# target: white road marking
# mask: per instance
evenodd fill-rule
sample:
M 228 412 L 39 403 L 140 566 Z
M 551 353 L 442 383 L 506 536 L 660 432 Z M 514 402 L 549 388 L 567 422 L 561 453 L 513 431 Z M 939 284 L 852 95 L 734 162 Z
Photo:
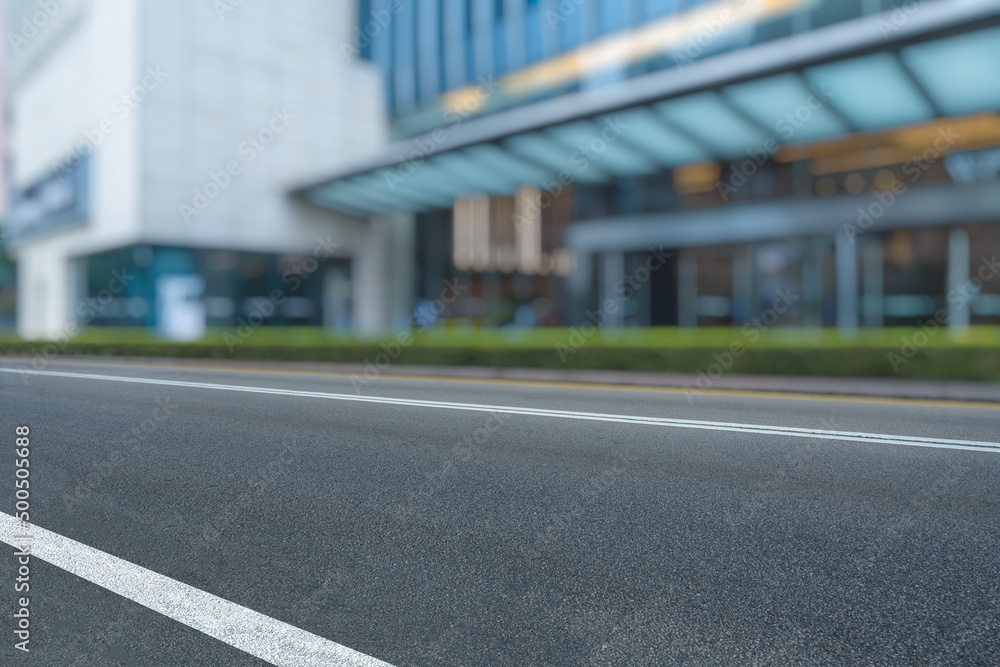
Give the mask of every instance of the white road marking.
M 429 408 L 498 413 L 593 421 L 649 425 L 656 426 L 746 433 L 842 441 L 1000 453 L 1000 443 L 871 433 L 693 420 L 568 411 L 383 397 L 280 389 L 271 388 L 90 374 L 0 368 L 0 372 L 71 378 L 171 386 L 289 396 Z
M 30 534 L 30 554 L 49 563 L 274 665 L 288 666 L 393 667 L 387 663 L 147 569 L 32 524 L 25 525 L 11 515 L 0 512 L 0 541 L 18 547 L 28 543 L 24 536 Z

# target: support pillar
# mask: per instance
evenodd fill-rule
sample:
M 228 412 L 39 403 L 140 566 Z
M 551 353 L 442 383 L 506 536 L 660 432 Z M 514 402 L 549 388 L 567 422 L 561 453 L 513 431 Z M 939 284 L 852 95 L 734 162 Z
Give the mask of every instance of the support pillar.
M 949 319 L 948 320 L 949 328 L 953 330 L 961 330 L 967 328 L 970 323 L 970 302 L 968 293 L 963 290 L 970 280 L 971 262 L 971 251 L 968 233 L 964 229 L 956 228 L 950 231 L 948 242 L 948 250 L 946 295 L 959 294 L 966 297 L 961 299 L 955 299 L 947 298 Z
M 75 317 L 73 311 L 77 294 L 77 266 L 73 260 L 57 250 L 40 244 L 34 247 L 29 245 L 17 251 L 17 331 L 21 338 L 39 340 L 54 340 L 75 334 Z
M 597 308 L 604 313 L 605 319 L 602 326 L 608 328 L 621 328 L 624 323 L 624 296 L 615 287 L 623 280 L 625 273 L 625 253 L 620 251 L 610 251 L 602 254 L 600 264 L 600 299 Z M 615 308 L 605 308 L 609 301 L 615 304 Z
M 684 249 L 679 251 L 678 266 L 678 324 L 682 327 L 698 327 L 698 272 L 696 251 L 692 249 Z
M 804 250 L 802 270 L 803 298 L 803 325 L 808 328 L 821 328 L 823 323 L 822 303 L 823 297 L 822 265 L 821 260 L 822 247 L 810 244 Z
M 732 289 L 732 323 L 735 327 L 745 323 L 753 312 L 754 292 L 754 265 L 753 261 L 754 249 L 752 245 L 744 245 L 734 252 L 732 276 L 733 280 Z
M 884 281 L 883 246 L 880 239 L 872 239 L 862 248 L 863 260 L 863 303 L 864 327 L 869 328 L 882 328 L 884 320 Z
M 415 215 L 411 212 L 400 211 L 388 214 L 375 216 L 371 219 L 368 237 L 358 254 L 353 258 L 352 273 L 352 299 L 355 310 L 354 321 L 356 333 L 364 337 L 378 337 L 393 329 L 399 330 L 409 328 L 415 297 Z
M 859 324 L 858 291 L 858 255 L 856 246 L 846 235 L 838 232 L 835 243 L 835 254 L 837 297 L 837 327 L 841 334 L 847 337 L 854 337 Z

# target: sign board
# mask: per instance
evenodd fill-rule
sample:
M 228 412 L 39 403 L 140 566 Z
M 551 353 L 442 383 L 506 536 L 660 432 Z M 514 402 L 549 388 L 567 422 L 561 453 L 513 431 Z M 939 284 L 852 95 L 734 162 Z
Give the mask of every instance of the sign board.
M 4 232 L 5 245 L 13 247 L 29 239 L 85 223 L 89 216 L 90 156 L 82 156 L 68 166 L 13 194 L 11 200 L 8 219 Z

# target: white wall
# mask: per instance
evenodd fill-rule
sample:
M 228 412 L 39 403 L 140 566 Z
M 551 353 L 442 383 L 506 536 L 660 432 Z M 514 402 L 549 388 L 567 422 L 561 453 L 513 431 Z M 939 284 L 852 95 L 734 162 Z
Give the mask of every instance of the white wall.
M 364 242 L 367 223 L 292 201 L 286 194 L 291 188 L 316 180 L 345 162 L 371 154 L 386 145 L 387 133 L 381 85 L 373 67 L 359 59 L 349 63 L 340 50 L 341 41 L 349 39 L 356 22 L 355 0 L 263 0 L 242 3 L 220 16 L 217 4 L 198 0 L 142 0 L 142 59 L 144 67 L 159 68 L 168 76 L 142 105 L 143 237 L 150 242 L 265 251 L 312 249 L 315 238 L 333 231 L 347 253 Z M 270 124 L 283 129 L 258 152 L 247 139 L 263 131 L 266 141 Z M 225 174 L 228 163 L 237 162 L 241 174 Z M 217 179 L 227 185 L 217 189 L 211 174 L 224 174 Z
M 116 112 L 116 100 L 136 84 L 139 63 L 137 4 L 115 0 L 74 0 L 66 4 L 10 59 L 11 77 L 10 101 L 11 119 L 10 151 L 12 160 L 11 183 L 14 190 L 30 185 L 58 168 L 79 149 L 89 153 L 88 133 L 97 145 L 91 153 L 90 220 L 84 225 L 28 241 L 12 252 L 18 261 L 18 328 L 22 337 L 51 337 L 63 333 L 70 321 L 76 286 L 70 270 L 72 258 L 132 242 L 139 235 L 139 153 L 137 113 L 130 113 L 125 117 Z M 20 34 L 22 25 L 13 21 L 8 30 Z
M 18 325 L 21 336 L 38 338 L 62 335 L 71 321 L 76 295 L 74 258 L 136 243 L 280 252 L 312 250 L 318 237 L 340 242 L 343 256 L 359 256 L 374 238 L 370 223 L 294 201 L 286 195 L 292 187 L 318 180 L 345 162 L 364 157 L 386 146 L 387 130 L 381 86 L 375 68 L 360 60 L 348 61 L 341 49 L 356 23 L 354 0 L 259 0 L 244 2 L 220 16 L 215 9 L 229 0 L 58 0 L 62 8 L 13 61 L 15 81 L 11 92 L 13 188 L 24 188 L 55 169 L 88 134 L 101 140 L 92 155 L 91 220 L 85 225 L 27 241 L 13 252 L 18 260 Z M 292 116 L 285 128 L 251 160 L 247 138 L 270 126 L 277 110 Z M 222 172 L 234 160 L 242 170 L 202 209 L 196 205 L 194 190 L 214 192 L 212 174 Z M 33 2 L 16 0 L 23 12 L 38 8 Z M 182 204 L 199 213 L 185 221 Z

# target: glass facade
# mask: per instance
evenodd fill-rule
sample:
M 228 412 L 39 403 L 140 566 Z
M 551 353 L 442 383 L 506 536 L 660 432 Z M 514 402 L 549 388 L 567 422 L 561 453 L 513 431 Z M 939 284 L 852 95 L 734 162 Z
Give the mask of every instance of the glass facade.
M 898 0 L 827 0 L 785 3 L 791 10 L 753 15 L 757 19 L 737 27 L 732 8 L 754 7 L 754 1 L 716 0 L 363 0 L 359 6 L 359 53 L 383 69 L 390 112 L 399 121 L 398 135 L 413 135 L 429 128 L 417 118 L 421 109 L 436 108 L 444 94 L 476 84 L 485 77 L 499 77 L 566 54 L 608 37 L 623 36 L 658 22 L 689 18 L 686 36 L 667 51 L 567 81 L 547 89 L 538 89 L 524 95 L 499 95 L 484 107 L 482 113 L 585 86 L 599 85 L 665 68 L 674 67 L 712 54 L 743 47 L 891 8 Z M 722 25 L 728 29 L 717 35 Z M 775 4 L 760 2 L 761 7 Z
M 451 283 L 468 286 L 444 312 L 433 314 L 439 325 L 517 327 L 578 324 L 613 299 L 618 305 L 604 326 L 742 326 L 782 294 L 795 296 L 781 308 L 778 326 L 839 328 L 913 326 L 944 311 L 956 326 L 1000 322 L 1000 288 L 975 276 L 1000 248 L 1000 220 L 991 206 L 1000 175 L 1000 102 L 995 71 L 984 65 L 1000 55 L 997 25 L 971 21 L 957 30 L 933 26 L 923 13 L 921 32 L 889 44 L 913 16 L 936 5 L 895 0 L 699 0 L 426 0 L 412 8 L 374 2 L 368 12 L 395 7 L 386 28 L 373 42 L 372 58 L 385 69 L 396 139 L 415 136 L 408 163 L 346 176 L 316 190 L 326 205 L 357 211 L 412 210 L 416 221 L 417 312 Z M 816 43 L 820 55 L 782 61 L 767 42 L 791 37 L 801 51 Z M 689 63 L 728 52 L 714 71 L 708 62 L 696 66 L 722 83 L 694 81 L 682 71 Z M 871 34 L 846 52 L 838 24 L 854 19 Z M 468 134 L 448 144 L 464 118 L 489 115 Z M 742 49 L 760 71 L 741 72 Z M 369 188 L 389 182 L 377 198 Z M 621 82 L 649 76 L 629 89 Z M 536 108 L 542 120 L 522 112 Z
M 332 332 L 349 332 L 351 328 L 351 290 L 349 261 L 342 259 L 317 259 L 311 254 L 280 254 L 141 245 L 81 258 L 83 292 L 77 301 L 75 314 L 81 324 L 100 326 L 141 326 L 158 330 L 166 319 L 164 308 L 180 313 L 186 308 L 199 308 L 197 320 L 204 321 L 208 328 L 231 329 L 242 325 L 256 326 L 290 325 L 323 327 Z

